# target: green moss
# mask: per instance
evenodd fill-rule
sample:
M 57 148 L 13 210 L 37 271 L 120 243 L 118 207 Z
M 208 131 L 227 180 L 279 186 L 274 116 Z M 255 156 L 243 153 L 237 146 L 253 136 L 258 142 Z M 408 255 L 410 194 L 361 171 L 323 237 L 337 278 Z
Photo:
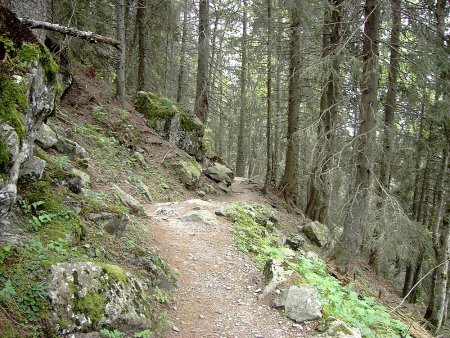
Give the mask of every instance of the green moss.
M 94 292 L 88 292 L 85 296 L 75 299 L 74 306 L 76 312 L 86 314 L 92 321 L 95 325 L 104 317 L 105 313 L 105 307 L 107 303 L 107 299 L 103 296 Z
M 151 127 L 155 128 L 157 120 L 161 120 L 162 119 L 168 121 L 173 117 L 178 110 L 173 102 L 166 98 L 162 98 L 155 94 L 150 92 L 139 92 L 137 96 L 135 106 L 138 112 L 139 112 L 149 119 Z
M 12 77 L 3 71 L 2 67 L 0 67 L 0 119 L 14 128 L 20 139 L 25 137 L 26 130 L 22 115 L 27 111 L 28 107 L 25 88 L 23 84 L 18 84 L 13 81 Z
M 6 144 L 0 136 L 0 174 L 3 173 L 5 173 L 8 165 L 10 161 L 10 154 Z
M 39 46 L 35 44 L 29 43 L 24 43 L 20 49 L 18 51 L 18 57 L 20 61 L 25 62 L 35 62 L 39 61 L 41 52 Z
M 179 115 L 180 119 L 180 122 L 184 130 L 191 131 L 196 130 L 198 129 L 200 125 L 195 121 L 195 117 L 191 116 L 189 116 L 184 112 L 180 111 Z
M 30 204 L 41 201 L 43 201 L 45 210 L 50 213 L 58 213 L 64 210 L 68 210 L 64 203 L 64 198 L 63 194 L 56 192 L 50 181 L 44 180 L 39 180 L 31 182 L 26 188 L 23 194 L 24 198 L 28 200 Z
M 120 267 L 119 266 L 105 263 L 99 263 L 99 264 L 102 268 L 112 279 L 125 285 L 127 284 L 128 278 L 126 275 L 125 271 Z
M 55 61 L 50 52 L 44 45 L 41 45 L 40 48 L 41 52 L 40 57 L 40 62 L 43 68 L 46 75 L 48 81 L 52 83 L 55 91 L 59 91 L 59 86 L 56 85 L 56 77 L 58 73 L 59 69 L 58 65 Z

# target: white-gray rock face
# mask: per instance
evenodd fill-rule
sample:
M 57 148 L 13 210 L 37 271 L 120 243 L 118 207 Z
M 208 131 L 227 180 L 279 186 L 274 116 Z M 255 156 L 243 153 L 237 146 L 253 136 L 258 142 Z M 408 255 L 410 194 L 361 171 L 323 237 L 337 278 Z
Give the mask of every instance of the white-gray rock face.
M 273 292 L 280 285 L 287 280 L 287 277 L 292 274 L 292 270 L 284 269 L 282 260 L 271 259 L 266 262 L 264 269 L 265 284 L 267 284 L 258 298 L 262 299 Z
M 224 183 L 227 185 L 225 186 L 230 186 L 234 178 L 234 174 L 232 170 L 226 166 L 216 162 L 211 166 L 203 170 L 203 173 L 214 181 L 220 183 Z
M 151 301 L 147 294 L 149 286 L 137 277 L 115 265 L 103 264 L 98 264 L 90 262 L 80 262 L 78 263 L 61 263 L 53 265 L 46 286 L 52 307 L 53 324 L 58 327 L 64 333 L 95 331 L 106 325 L 110 327 L 143 329 L 151 326 Z
M 297 286 L 292 286 L 273 302 L 275 307 L 283 307 L 285 311 L 286 316 L 296 322 L 299 323 L 306 321 L 316 320 L 322 317 L 322 305 L 320 301 L 318 290 L 310 285 L 301 285 Z
M 22 76 L 17 76 L 17 80 L 25 87 L 26 91 L 25 95 L 28 100 L 28 108 L 23 120 L 25 125 L 25 136 L 20 140 L 15 129 L 4 121 L 0 120 L 0 138 L 6 146 L 6 150 L 9 155 L 9 163 L 6 164 L 5 175 L 0 178 L 0 223 L 7 221 L 10 208 L 15 203 L 17 195 L 17 182 L 21 168 L 33 157 L 33 144 L 35 140 L 37 132 L 41 127 L 44 120 L 48 118 L 52 113 L 54 109 L 55 99 L 55 93 L 54 86 L 57 84 L 48 80 L 42 65 L 32 61 L 29 65 L 29 71 Z M 44 163 L 33 160 L 36 166 L 26 174 L 36 176 L 40 176 L 39 170 L 43 170 Z
M 58 138 L 56 132 L 50 127 L 46 124 L 42 124 L 41 128 L 37 131 L 36 138 L 36 143 L 44 149 L 47 149 L 52 147 L 56 145 L 58 141 Z

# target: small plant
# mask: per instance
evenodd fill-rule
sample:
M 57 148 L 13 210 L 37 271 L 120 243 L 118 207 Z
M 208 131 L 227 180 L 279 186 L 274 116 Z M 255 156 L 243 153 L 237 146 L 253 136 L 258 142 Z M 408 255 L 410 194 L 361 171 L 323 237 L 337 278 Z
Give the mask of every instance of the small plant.
M 104 107 L 100 105 L 98 105 L 93 108 L 91 112 L 91 115 L 96 118 L 101 118 L 107 116 L 108 114 L 104 109 Z
M 0 291 L 0 303 L 5 303 L 9 301 L 12 297 L 16 295 L 16 292 L 13 286 L 12 285 L 11 280 L 8 280 L 5 284 L 5 285 Z
M 124 337 L 124 333 L 121 332 L 121 331 L 114 329 L 116 330 L 111 331 L 107 329 L 101 329 L 100 332 L 102 337 L 107 338 L 120 338 Z
M 157 301 L 161 304 L 170 303 L 170 299 L 168 295 L 163 292 L 159 287 L 155 287 L 154 292 L 154 296 Z
M 148 329 L 138 332 L 137 331 L 134 335 L 135 338 L 151 338 L 152 336 L 152 332 Z
M 33 321 L 37 320 L 37 316 L 42 312 L 44 304 L 46 300 L 46 293 L 44 285 L 41 283 L 31 283 L 27 288 L 23 296 L 19 297 L 18 300 L 19 307 L 22 311 L 26 313 L 28 320 Z

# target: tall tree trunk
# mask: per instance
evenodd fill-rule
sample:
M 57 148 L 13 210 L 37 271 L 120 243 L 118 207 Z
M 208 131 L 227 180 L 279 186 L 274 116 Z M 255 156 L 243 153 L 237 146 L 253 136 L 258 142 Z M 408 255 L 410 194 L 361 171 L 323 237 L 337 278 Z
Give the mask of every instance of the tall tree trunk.
M 434 288 L 434 298 L 433 309 L 429 321 L 436 333 L 441 327 L 444 315 L 448 275 L 448 268 L 450 236 L 450 226 L 449 222 L 450 212 L 450 200 L 446 199 L 448 195 L 446 187 L 448 171 L 449 146 L 446 144 L 442 157 L 442 164 L 439 181 L 436 204 L 438 208 L 433 233 L 433 240 L 436 253 L 436 263 L 441 264 L 436 270 L 436 278 Z
M 176 101 L 179 105 L 182 103 L 184 87 L 185 85 L 185 63 L 187 44 L 187 30 L 188 8 L 188 0 L 184 0 L 182 34 L 181 46 L 180 55 L 179 72 L 178 77 L 177 94 Z
M 276 184 L 278 177 L 279 168 L 280 148 L 280 138 L 281 130 L 280 132 L 281 108 L 281 66 L 282 60 L 281 37 L 279 32 L 277 38 L 277 55 L 276 78 L 276 86 L 275 90 L 276 102 L 275 127 L 274 134 L 274 145 L 272 167 L 272 181 Z
M 382 155 L 380 163 L 380 175 L 378 187 L 378 192 L 379 200 L 377 204 L 377 209 L 381 209 L 384 203 L 384 200 L 389 192 L 390 186 L 391 172 L 393 156 L 394 129 L 397 94 L 397 84 L 399 60 L 399 48 L 401 25 L 401 0 L 391 0 L 392 12 L 392 26 L 390 42 L 390 60 L 388 74 L 388 86 L 384 111 L 384 129 L 383 138 Z M 374 230 L 373 236 L 374 244 L 371 248 L 369 263 L 378 273 L 379 245 L 378 241 L 384 230 L 377 225 Z
M 296 1 L 291 1 L 290 8 L 292 22 L 291 23 L 289 79 L 288 119 L 287 141 L 286 160 L 284 173 L 279 186 L 280 191 L 287 202 L 291 209 L 299 207 L 299 199 L 298 184 L 299 172 L 298 174 L 299 164 L 299 128 L 300 106 L 300 78 L 299 74 L 301 62 L 300 57 L 300 24 L 301 20 L 300 15 L 300 3 Z
M 353 198 L 349 209 L 348 218 L 345 223 L 341 241 L 338 247 L 337 255 L 338 261 L 343 271 L 347 273 L 351 263 L 360 253 L 365 235 L 364 228 L 368 217 L 369 209 L 370 188 L 373 174 L 373 167 L 375 156 L 375 136 L 377 105 L 378 79 L 378 40 L 380 21 L 380 0 L 366 0 L 364 8 L 365 17 L 363 45 L 363 65 L 360 112 L 360 123 L 357 138 L 356 173 Z
M 395 116 L 397 93 L 397 84 L 399 61 L 399 48 L 401 25 L 401 0 L 391 0 L 392 10 L 392 25 L 390 45 L 390 57 L 388 83 L 384 113 L 384 120 L 383 151 L 380 166 L 380 176 L 379 195 L 384 197 L 384 193 L 389 191 L 392 164 Z
M 117 0 L 116 6 L 117 14 L 117 39 L 120 43 L 120 48 L 118 52 L 117 78 L 117 98 L 122 108 L 124 107 L 125 97 L 125 66 L 126 50 L 125 27 L 125 7 L 124 0 Z
M 329 6 L 324 14 L 322 56 L 327 64 L 325 72 L 329 74 L 322 93 L 320 104 L 319 125 L 317 139 L 318 145 L 316 148 L 315 163 L 313 171 L 310 177 L 307 206 L 304 213 L 310 218 L 324 223 L 327 219 L 330 193 L 329 170 L 331 169 L 334 143 L 334 126 L 336 121 L 338 110 L 338 85 L 339 61 L 335 53 L 340 41 L 340 27 L 341 23 L 340 6 L 343 0 L 329 0 Z
M 273 34 L 272 11 L 272 0 L 267 0 L 267 15 L 268 25 L 267 29 L 268 33 L 267 42 L 267 83 L 266 85 L 267 95 L 266 99 L 267 103 L 266 132 L 266 171 L 265 180 L 263 188 L 263 193 L 267 193 L 268 188 L 274 184 L 273 178 L 272 167 L 272 154 L 273 150 L 272 141 L 272 74 L 272 48 Z
M 241 177 L 245 176 L 246 163 L 245 144 L 246 137 L 245 133 L 245 129 L 247 110 L 247 102 L 246 98 L 247 84 L 247 40 L 247 5 L 246 0 L 242 0 L 243 15 L 242 24 L 242 32 L 241 49 L 242 57 L 241 62 L 240 85 L 241 107 L 239 117 L 239 126 L 237 146 L 236 171 L 236 175 Z
M 199 7 L 199 26 L 198 49 L 198 65 L 197 74 L 196 97 L 194 112 L 204 125 L 207 123 L 208 113 L 209 108 L 208 99 L 209 90 L 208 87 L 208 76 L 209 54 L 209 0 L 200 0 Z
M 146 0 L 138 0 L 138 6 L 136 14 L 136 19 L 138 34 L 138 57 L 137 80 L 137 91 L 141 91 L 145 90 L 145 83 L 146 61 L 146 47 L 145 32 L 146 28 L 145 23 L 145 12 Z

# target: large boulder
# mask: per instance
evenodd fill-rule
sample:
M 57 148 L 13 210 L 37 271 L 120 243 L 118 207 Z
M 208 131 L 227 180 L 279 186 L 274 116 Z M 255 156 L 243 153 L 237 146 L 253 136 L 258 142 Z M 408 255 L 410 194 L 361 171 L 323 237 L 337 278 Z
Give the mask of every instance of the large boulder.
M 328 246 L 333 242 L 334 236 L 328 228 L 327 226 L 319 222 L 315 221 L 316 222 L 308 222 L 303 226 L 302 231 L 307 237 L 311 242 L 319 247 L 324 248 Z
M 171 157 L 167 157 L 164 161 L 164 165 L 169 166 L 174 170 L 180 182 L 184 184 L 188 189 L 193 189 L 197 187 L 199 183 L 202 173 L 202 169 L 198 162 L 193 158 L 187 155 L 181 157 L 177 156 L 176 158 Z
M 220 183 L 222 182 L 226 184 L 226 186 L 230 186 L 234 178 L 234 174 L 232 170 L 226 166 L 217 162 L 216 162 L 211 166 L 210 166 L 203 170 L 203 173 L 214 181 Z
M 273 301 L 275 306 L 284 308 L 286 316 L 297 323 L 301 323 L 307 321 L 316 320 L 322 317 L 322 305 L 320 301 L 318 290 L 316 288 L 309 285 L 301 285 L 297 286 L 292 286 L 279 297 Z
M 203 138 L 205 127 L 197 117 L 186 112 L 178 108 L 174 102 L 167 98 L 159 96 L 153 93 L 140 91 L 137 95 L 135 105 L 136 110 L 148 118 L 150 126 L 162 137 L 194 157 L 198 160 L 202 160 L 205 150 L 203 144 Z
M 124 270 L 118 266 L 103 263 L 80 262 L 76 263 L 59 263 L 52 266 L 50 275 L 46 284 L 51 306 L 53 326 L 64 334 L 75 332 L 85 332 L 94 331 L 106 326 L 124 330 L 131 329 L 139 330 L 151 327 L 151 300 L 148 294 L 149 285 L 131 273 Z
M 97 225 L 102 228 L 109 233 L 119 236 L 123 234 L 130 220 L 130 219 L 127 213 L 121 214 L 106 212 L 102 212 L 100 213 L 89 213 L 87 216 L 88 219 L 92 221 Z
M 36 142 L 41 148 L 46 149 L 53 147 L 58 143 L 58 137 L 55 131 L 50 127 L 46 124 L 42 124 L 41 128 L 38 131 L 36 137 Z
M 124 206 L 125 206 L 131 210 L 134 214 L 141 215 L 145 215 L 145 212 L 143 207 L 142 204 L 133 197 L 124 191 L 119 187 L 117 185 L 113 185 L 113 187 L 117 196 Z
M 33 155 L 33 145 L 38 131 L 46 119 L 53 114 L 58 85 L 57 80 L 58 67 L 48 50 L 18 18 L 10 10 L 0 6 L 0 22 L 7 23 L 0 26 L 0 42 L 3 47 L 1 52 L 3 56 L 8 55 L 0 65 L 0 223 L 6 223 L 11 206 L 15 203 L 17 195 L 17 183 L 20 169 Z

